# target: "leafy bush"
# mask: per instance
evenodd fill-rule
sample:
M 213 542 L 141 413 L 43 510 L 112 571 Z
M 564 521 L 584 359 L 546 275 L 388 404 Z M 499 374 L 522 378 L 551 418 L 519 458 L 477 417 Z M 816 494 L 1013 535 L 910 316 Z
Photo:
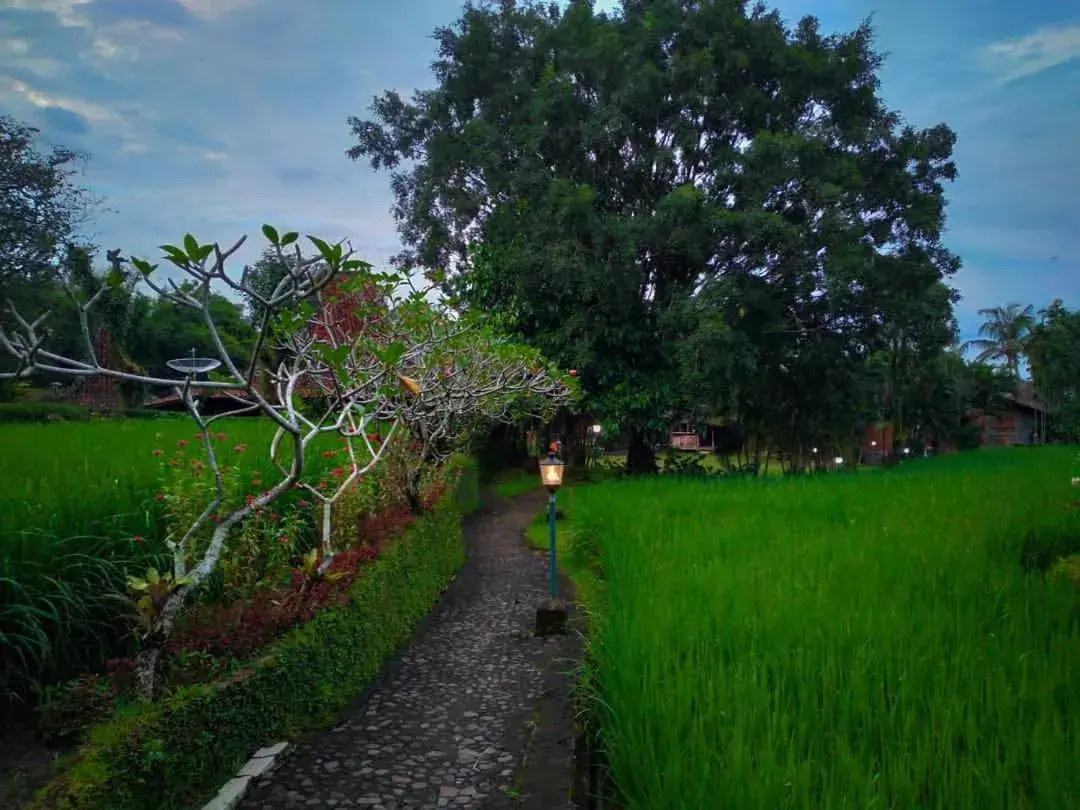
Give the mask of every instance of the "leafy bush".
M 687 451 L 669 450 L 663 464 L 662 474 L 670 476 L 697 477 L 713 475 L 716 471 L 706 466 L 706 454 L 695 451 Z
M 0 403 L 0 422 L 36 422 L 59 421 L 88 421 L 91 415 L 89 410 L 83 406 L 66 403 Z
M 0 695 L 28 701 L 44 684 L 70 677 L 72 673 L 99 670 L 109 658 L 131 653 L 133 644 L 127 636 L 127 624 L 110 595 L 124 590 L 127 575 L 141 562 L 161 564 L 134 540 L 113 542 L 102 538 L 85 537 L 55 538 L 28 533 L 19 538 L 7 538 L 0 551 Z
M 124 708 L 95 730 L 70 769 L 58 776 L 34 801 L 36 810 L 141 810 L 146 807 L 181 810 L 201 804 L 238 769 L 256 748 L 330 722 L 335 714 L 362 693 L 385 662 L 429 610 L 464 559 L 459 503 L 472 504 L 477 487 L 474 465 L 456 461 L 451 471 L 458 480 L 428 514 L 420 515 L 401 538 L 375 561 L 363 567 L 343 599 L 287 634 L 260 657 L 218 682 L 181 688 L 160 703 Z
M 0 402 L 0 423 L 13 422 L 89 421 L 94 415 L 88 407 L 68 402 Z M 109 417 L 136 419 L 170 419 L 187 418 L 186 414 L 179 414 L 144 408 L 122 408 L 109 412 Z

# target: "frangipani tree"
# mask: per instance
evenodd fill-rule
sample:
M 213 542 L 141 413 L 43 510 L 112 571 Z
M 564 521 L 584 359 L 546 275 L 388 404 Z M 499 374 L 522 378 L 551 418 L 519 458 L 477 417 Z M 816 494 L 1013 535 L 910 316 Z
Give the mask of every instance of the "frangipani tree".
M 457 332 L 446 327 L 453 319 L 430 303 L 422 290 L 397 295 L 406 277 L 392 273 L 377 273 L 346 246 L 308 237 L 317 252 L 305 257 L 299 245 L 299 234 L 263 226 L 263 233 L 287 270 L 271 291 L 255 289 L 244 271 L 238 280 L 227 273 L 226 263 L 246 241 L 243 237 L 226 250 L 186 235 L 181 246 L 163 245 L 164 258 L 182 274 L 183 284 L 163 274 L 146 260 L 108 253 L 111 266 L 106 285 L 86 299 L 61 271 L 60 281 L 76 307 L 85 346 L 84 360 L 49 351 L 48 312 L 31 319 L 7 302 L 17 328 L 0 332 L 0 347 L 16 359 L 16 369 L 0 376 L 19 379 L 39 373 L 77 377 L 105 376 L 174 390 L 199 428 L 206 465 L 213 477 L 212 496 L 186 529 L 168 540 L 173 562 L 171 573 L 132 582 L 139 592 L 143 626 L 136 668 L 138 698 L 152 701 L 158 685 L 162 653 L 192 593 L 216 570 L 234 527 L 296 486 L 305 488 L 325 504 L 323 528 L 324 568 L 334 552 L 329 546 L 330 505 L 355 479 L 377 466 L 411 414 L 410 401 L 422 395 L 420 383 L 405 372 L 415 373 L 421 358 L 432 358 Z M 134 278 L 176 306 L 194 310 L 206 324 L 221 373 L 211 382 L 153 377 L 110 368 L 95 355 L 89 316 L 110 290 L 122 288 Z M 269 452 L 280 476 L 259 495 L 234 506 L 226 503 L 224 480 L 212 439 L 211 426 L 217 419 L 255 412 L 277 424 Z M 260 314 L 250 363 L 241 368 L 228 353 L 209 307 L 212 288 L 224 288 L 257 303 Z M 326 495 L 303 477 L 309 448 L 320 435 L 340 435 L 352 463 L 335 491 Z M 330 331 L 320 330 L 315 305 L 324 303 L 330 289 L 336 294 L 363 291 L 349 298 L 347 315 L 354 332 L 346 342 Z M 271 341 L 284 347 L 278 367 L 270 372 L 270 394 L 257 376 L 258 359 Z M 236 408 L 212 416 L 202 413 L 200 394 L 221 393 L 235 400 Z M 309 412 L 301 391 L 313 379 L 324 392 L 317 414 Z M 390 424 L 384 442 L 373 442 L 368 436 L 370 424 Z M 210 541 L 195 552 L 194 538 L 209 532 Z M 479 386 L 473 393 L 483 398 L 492 392 Z
M 314 383 L 332 400 L 343 395 L 356 397 L 376 420 L 390 422 L 408 432 L 418 447 L 415 467 L 410 472 L 408 496 L 413 509 L 419 509 L 422 464 L 440 463 L 463 446 L 475 432 L 498 422 L 513 422 L 526 417 L 546 420 L 581 396 L 575 379 L 551 367 L 538 351 L 493 332 L 483 321 L 428 303 L 428 290 L 418 290 L 409 282 L 407 295 L 386 306 L 393 293 L 379 289 L 371 280 L 357 278 L 346 284 L 351 293 L 375 304 L 358 320 L 352 307 L 343 312 L 322 301 L 311 330 L 292 329 L 290 354 L 295 357 L 317 357 L 325 361 L 317 367 L 305 367 Z M 326 289 L 319 298 L 328 298 Z

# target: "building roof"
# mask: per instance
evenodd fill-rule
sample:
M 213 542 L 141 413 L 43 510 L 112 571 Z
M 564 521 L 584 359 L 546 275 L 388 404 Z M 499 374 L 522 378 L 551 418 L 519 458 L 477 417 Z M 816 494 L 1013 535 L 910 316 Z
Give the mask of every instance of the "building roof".
M 1035 389 L 1032 383 L 1022 381 L 1017 383 L 1016 387 L 1013 393 L 1005 395 L 1017 405 L 1024 408 L 1041 412 L 1046 412 L 1048 409 L 1046 405 Z

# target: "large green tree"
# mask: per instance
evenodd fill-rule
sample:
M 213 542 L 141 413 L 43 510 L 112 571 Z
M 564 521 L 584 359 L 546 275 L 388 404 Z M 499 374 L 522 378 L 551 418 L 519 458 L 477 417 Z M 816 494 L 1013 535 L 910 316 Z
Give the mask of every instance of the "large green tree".
M 1069 311 L 1059 298 L 1039 313 L 1038 321 L 1032 325 L 1025 347 L 1028 356 L 1033 381 L 1037 389 L 1045 398 L 1052 410 L 1051 431 L 1057 437 L 1072 441 L 1080 441 L 1080 311 Z
M 600 15 L 584 0 L 559 7 L 507 1 L 468 6 L 458 23 L 437 32 L 436 87 L 405 100 L 393 91 L 375 99 L 373 120 L 349 119 L 357 140 L 349 155 L 393 171 L 397 218 L 407 250 L 398 260 L 447 273 L 452 288 L 559 361 L 581 369 L 589 410 L 632 435 L 630 466 L 645 471 L 654 465 L 648 442 L 675 409 L 700 397 L 727 397 L 735 411 L 769 440 L 795 443 L 803 425 L 853 434 L 855 414 L 833 406 L 864 398 L 868 358 L 888 346 L 888 328 L 916 317 L 912 303 L 955 271 L 958 261 L 940 245 L 944 214 L 942 183 L 953 178 L 953 135 L 945 125 L 917 132 L 883 106 L 877 94 L 878 57 L 868 25 L 844 35 L 823 36 L 812 17 L 789 29 L 777 14 L 736 0 L 626 2 L 615 16 Z M 710 360 L 716 374 L 687 379 L 684 348 L 689 340 L 701 351 L 728 353 Z
M 86 223 L 97 201 L 87 189 L 76 182 L 78 168 L 84 156 L 63 147 L 55 147 L 45 154 L 35 145 L 39 131 L 6 115 L 0 115 L 0 286 L 9 291 L 15 282 L 38 280 L 62 259 L 66 245 L 78 239 L 80 227 Z

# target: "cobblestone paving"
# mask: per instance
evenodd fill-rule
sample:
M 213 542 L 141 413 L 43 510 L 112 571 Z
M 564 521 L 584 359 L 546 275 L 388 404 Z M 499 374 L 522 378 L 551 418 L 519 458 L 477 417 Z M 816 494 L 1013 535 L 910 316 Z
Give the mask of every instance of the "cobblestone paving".
M 298 742 L 275 773 L 253 784 L 239 807 L 243 810 L 277 810 L 281 808 L 367 808 L 381 810 L 441 808 L 498 808 L 515 805 L 515 772 L 525 747 L 533 705 L 544 690 L 545 673 L 553 666 L 568 667 L 559 654 L 566 649 L 566 639 L 537 639 L 532 634 L 536 604 L 546 596 L 546 557 L 528 550 L 520 534 L 542 504 L 542 493 L 533 493 L 499 504 L 474 518 L 466 528 L 471 558 L 412 642 L 384 672 L 366 696 L 330 729 Z M 545 808 L 573 807 L 565 803 Z

